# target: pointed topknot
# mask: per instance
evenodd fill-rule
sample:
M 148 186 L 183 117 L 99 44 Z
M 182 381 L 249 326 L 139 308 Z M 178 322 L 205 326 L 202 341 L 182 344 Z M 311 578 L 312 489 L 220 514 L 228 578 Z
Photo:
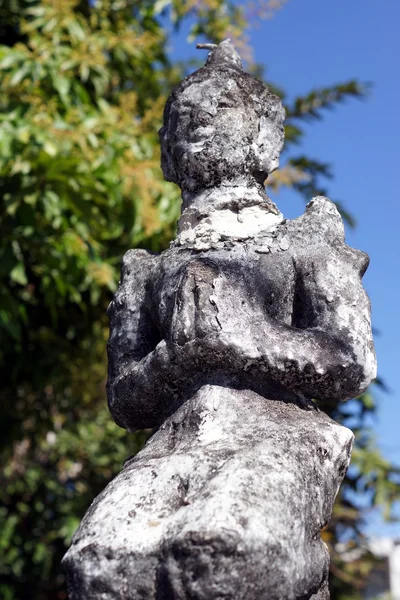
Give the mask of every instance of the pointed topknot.
M 239 69 L 242 69 L 242 62 L 240 56 L 229 39 L 227 39 L 218 44 L 212 44 L 208 43 L 202 44 L 197 44 L 196 48 L 211 50 L 207 59 L 206 66 L 216 67 L 221 66 L 231 67 Z

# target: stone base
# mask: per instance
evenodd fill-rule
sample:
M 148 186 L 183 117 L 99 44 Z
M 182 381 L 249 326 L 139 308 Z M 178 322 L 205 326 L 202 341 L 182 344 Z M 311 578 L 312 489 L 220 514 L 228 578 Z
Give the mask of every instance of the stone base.
M 63 561 L 67 578 L 70 600 L 316 600 L 329 599 L 327 583 L 329 560 L 327 549 L 320 537 L 320 531 L 330 517 L 333 502 L 350 460 L 353 434 L 310 404 L 305 407 L 264 398 L 250 390 L 237 390 L 206 384 L 157 431 L 138 455 L 126 463 L 122 471 L 95 500 L 85 516 Z

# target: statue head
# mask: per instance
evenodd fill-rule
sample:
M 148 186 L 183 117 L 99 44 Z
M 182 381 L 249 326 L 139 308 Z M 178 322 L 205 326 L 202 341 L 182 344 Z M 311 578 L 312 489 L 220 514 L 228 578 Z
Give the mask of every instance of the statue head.
M 164 113 L 164 123 L 159 132 L 162 152 L 162 167 L 165 178 L 178 184 L 184 192 L 196 192 L 202 189 L 240 180 L 263 184 L 268 175 L 277 168 L 284 138 L 284 110 L 280 99 L 269 91 L 268 87 L 260 81 L 242 70 L 241 59 L 230 42 L 226 40 L 218 45 L 200 45 L 199 47 L 212 48 L 205 66 L 187 77 L 173 90 L 167 102 Z

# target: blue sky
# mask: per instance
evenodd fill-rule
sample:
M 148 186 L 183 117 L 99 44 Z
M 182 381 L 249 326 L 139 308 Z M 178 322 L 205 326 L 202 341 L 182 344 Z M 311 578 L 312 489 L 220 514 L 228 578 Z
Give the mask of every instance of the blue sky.
M 363 101 L 352 99 L 325 114 L 325 120 L 306 125 L 307 134 L 300 152 L 332 164 L 334 178 L 328 185 L 330 196 L 341 200 L 357 219 L 357 228 L 347 234 L 347 243 L 368 252 L 372 263 L 363 279 L 372 302 L 373 325 L 381 333 L 376 339 L 379 373 L 390 389 L 390 394 L 379 393 L 380 408 L 375 427 L 378 442 L 384 454 L 395 463 L 400 464 L 400 383 L 399 379 L 400 297 L 399 263 L 400 259 L 400 212 L 396 178 L 400 156 L 400 82 L 398 64 L 400 57 L 400 2 L 396 0 L 345 0 L 326 1 L 316 0 L 291 0 L 270 20 L 262 22 L 248 31 L 256 62 L 266 65 L 268 79 L 283 87 L 292 98 L 313 88 L 353 79 L 374 83 L 369 97 Z M 274 198 L 287 218 L 294 218 L 304 211 L 304 201 L 295 194 L 284 191 Z M 187 44 L 184 32 L 174 39 L 171 52 L 174 57 L 186 58 L 191 55 L 198 56 L 192 44 Z M 400 536 L 400 524 L 384 527 L 377 517 L 371 518 L 370 532 L 374 535 L 392 534 Z

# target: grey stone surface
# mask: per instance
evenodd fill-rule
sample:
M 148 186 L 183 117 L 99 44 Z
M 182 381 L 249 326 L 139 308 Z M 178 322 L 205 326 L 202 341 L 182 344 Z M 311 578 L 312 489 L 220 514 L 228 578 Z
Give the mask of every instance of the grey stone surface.
M 222 377 L 225 384 L 253 389 L 268 397 L 296 400 L 296 396 L 329 400 L 346 400 L 364 391 L 375 374 L 375 359 L 369 317 L 369 301 L 360 280 L 369 260 L 364 253 L 350 248 L 344 242 L 343 223 L 333 203 L 324 198 L 314 198 L 302 217 L 275 225 L 252 238 L 237 240 L 230 238 L 220 247 L 194 252 L 190 246 L 173 248 L 157 256 L 143 250 L 129 251 L 124 258 L 120 287 L 110 307 L 109 376 L 108 389 L 110 410 L 118 424 L 131 430 L 158 426 L 200 387 L 214 378 Z
M 330 517 L 333 501 L 350 459 L 352 432 L 330 420 L 310 399 L 326 402 L 349 399 L 365 390 L 376 373 L 368 299 L 361 282 L 369 257 L 345 244 L 343 224 L 335 205 L 322 196 L 312 199 L 301 217 L 288 222 L 266 195 L 262 181 L 276 167 L 283 140 L 283 111 L 280 101 L 265 86 L 241 70 L 240 59 L 227 41 L 212 50 L 205 67 L 184 80 L 167 101 L 161 137 L 164 176 L 182 186 L 183 205 L 177 236 L 170 249 L 158 256 L 143 250 L 130 250 L 123 259 L 121 283 L 109 310 L 110 322 L 108 395 L 110 411 L 118 424 L 130 430 L 159 427 L 148 443 L 96 499 L 84 519 L 64 560 L 71 599 L 237 600 L 329 599 L 327 580 L 329 557 L 318 533 Z
M 162 155 L 162 166 L 165 178 L 178 184 L 182 188 L 183 210 L 195 207 L 200 213 L 223 207 L 224 199 L 214 193 L 220 187 L 226 191 L 225 199 L 229 206 L 256 203 L 276 211 L 275 207 L 265 193 L 264 182 L 268 175 L 277 168 L 284 139 L 284 111 L 281 101 L 261 82 L 242 70 L 240 58 L 229 42 L 224 42 L 210 53 L 206 66 L 187 77 L 175 88 L 167 102 L 164 114 L 164 124 L 160 132 Z M 241 188 L 236 198 L 228 190 L 236 187 Z M 213 188 L 214 192 L 212 199 L 208 194 Z
M 288 600 L 313 597 L 326 581 L 329 562 L 328 552 L 320 538 L 320 529 L 329 518 L 333 501 L 349 461 L 352 441 L 351 432 L 335 423 L 310 403 L 301 407 L 291 402 L 270 400 L 250 390 L 236 390 L 220 385 L 205 385 L 162 425 L 139 454 L 127 462 L 123 470 L 94 502 L 84 519 L 66 559 L 67 568 L 73 573 L 70 582 L 70 598 L 100 599 L 169 600 L 197 599 L 268 600 Z

